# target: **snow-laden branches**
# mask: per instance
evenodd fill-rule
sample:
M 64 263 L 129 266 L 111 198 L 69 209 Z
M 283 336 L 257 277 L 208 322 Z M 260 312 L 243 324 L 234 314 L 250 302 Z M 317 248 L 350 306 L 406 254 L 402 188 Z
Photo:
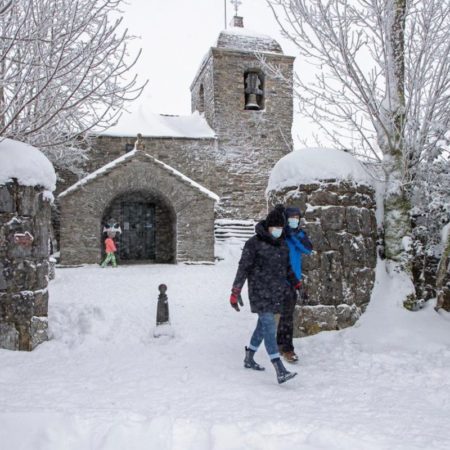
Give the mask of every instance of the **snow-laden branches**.
M 94 128 L 101 129 L 110 125 L 117 119 L 125 103 L 136 98 L 144 87 L 138 84 L 135 76 L 131 81 L 127 75 L 139 56 L 130 59 L 127 44 L 132 38 L 127 31 L 121 31 L 121 20 L 118 13 L 122 0 L 15 0 L 11 5 L 5 4 L 0 15 L 0 137 L 7 137 L 30 143 L 44 150 L 50 158 L 60 166 L 69 167 L 82 156 L 82 148 L 86 148 L 85 135 Z
M 448 143 L 450 122 L 450 0 L 266 0 L 286 37 L 296 45 L 300 58 L 301 70 L 296 76 L 296 90 L 300 111 L 320 127 L 326 139 L 341 148 L 352 148 L 354 153 L 382 162 L 386 181 L 385 216 L 384 221 L 388 252 L 395 260 L 404 252 L 402 245 L 403 237 L 410 234 L 409 216 L 411 188 L 415 182 L 420 163 L 434 161 L 442 155 Z
M 296 91 L 301 112 L 319 125 L 329 140 L 343 148 L 352 147 L 380 160 L 402 148 L 402 162 L 405 172 L 403 181 L 407 183 L 414 175 L 414 166 L 423 159 L 437 157 L 442 151 L 442 143 L 449 128 L 450 111 L 448 107 L 450 91 L 450 1 L 444 0 L 309 0 L 267 0 L 285 36 L 295 44 L 301 57 L 302 70 L 296 78 Z
M 0 6 L 0 15 L 5 13 L 12 5 L 12 1 L 14 0 L 10 0 L 5 3 L 7 4 L 1 5 Z
M 448 218 L 449 185 L 450 101 L 450 0 L 266 0 L 286 37 L 294 43 L 299 53 L 300 70 L 295 79 L 297 100 L 300 112 L 321 128 L 321 138 L 341 148 L 351 148 L 354 154 L 378 162 L 384 176 L 384 212 L 383 221 L 386 256 L 400 263 L 409 273 L 412 280 L 417 270 L 417 259 L 422 255 L 424 261 L 433 248 L 436 232 Z M 411 215 L 418 219 L 413 233 L 411 223 Z M 269 69 L 280 75 L 280 71 L 268 65 Z M 406 301 L 413 302 L 415 298 L 411 297 Z M 412 236 L 415 244 L 410 246 Z

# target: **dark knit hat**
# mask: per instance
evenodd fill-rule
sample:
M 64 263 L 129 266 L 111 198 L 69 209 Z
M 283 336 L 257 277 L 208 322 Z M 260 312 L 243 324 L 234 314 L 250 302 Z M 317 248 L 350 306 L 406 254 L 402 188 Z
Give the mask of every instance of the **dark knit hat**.
M 299 208 L 295 207 L 287 207 L 285 210 L 285 214 L 287 218 L 295 216 L 297 216 L 301 217 L 301 212 Z
M 284 209 L 283 205 L 276 205 L 274 209 L 267 214 L 266 223 L 267 227 L 283 227 L 285 226 L 285 222 Z

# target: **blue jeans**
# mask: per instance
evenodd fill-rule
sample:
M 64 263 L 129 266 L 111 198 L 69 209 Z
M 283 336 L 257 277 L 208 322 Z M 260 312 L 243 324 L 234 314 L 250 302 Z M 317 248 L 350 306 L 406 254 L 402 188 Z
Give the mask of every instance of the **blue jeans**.
M 255 329 L 251 338 L 249 348 L 256 352 L 263 340 L 268 354 L 271 360 L 280 357 L 280 356 L 276 339 L 276 328 L 274 314 L 269 312 L 263 313 L 258 313 L 258 318 L 257 325 Z

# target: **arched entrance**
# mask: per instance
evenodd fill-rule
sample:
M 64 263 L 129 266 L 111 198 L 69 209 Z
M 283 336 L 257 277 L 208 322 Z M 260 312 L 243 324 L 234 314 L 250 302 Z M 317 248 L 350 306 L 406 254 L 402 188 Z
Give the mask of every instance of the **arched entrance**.
M 105 210 L 102 219 L 102 242 L 106 236 L 103 232 L 104 225 L 112 219 L 120 225 L 122 232 L 116 236 L 117 254 L 120 261 L 130 263 L 148 261 L 146 262 L 173 263 L 176 259 L 176 217 L 172 207 L 160 195 L 149 192 L 128 192 L 115 197 Z

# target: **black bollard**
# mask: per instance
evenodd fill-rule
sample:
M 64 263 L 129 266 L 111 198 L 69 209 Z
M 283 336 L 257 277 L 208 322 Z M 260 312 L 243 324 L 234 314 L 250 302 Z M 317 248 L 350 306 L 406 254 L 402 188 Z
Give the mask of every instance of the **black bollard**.
M 156 325 L 162 325 L 170 323 L 169 316 L 168 296 L 166 295 L 167 287 L 165 284 L 161 284 L 158 288 L 160 293 L 158 297 L 157 310 L 157 314 Z
M 160 292 L 158 298 L 157 309 L 156 326 L 153 333 L 154 337 L 158 338 L 162 336 L 173 337 L 174 333 L 172 328 L 170 324 L 169 314 L 168 297 L 166 293 L 167 291 L 167 287 L 164 283 L 158 286 L 159 292 Z

